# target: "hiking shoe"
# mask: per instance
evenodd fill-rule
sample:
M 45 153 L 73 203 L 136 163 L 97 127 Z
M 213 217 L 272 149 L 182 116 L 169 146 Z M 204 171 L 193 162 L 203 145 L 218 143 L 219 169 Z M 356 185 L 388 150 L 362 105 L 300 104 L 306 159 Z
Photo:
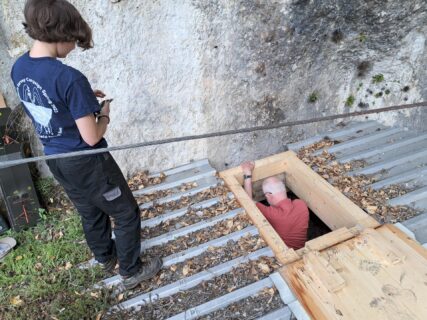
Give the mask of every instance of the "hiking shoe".
M 114 256 L 114 257 L 107 261 L 103 263 L 99 262 L 99 264 L 103 270 L 104 272 L 111 273 L 113 272 L 116 266 L 117 262 L 117 256 Z
M 138 272 L 134 275 L 128 277 L 124 277 L 122 282 L 125 289 L 127 290 L 135 288 L 138 284 L 145 280 L 147 280 L 153 277 L 161 270 L 163 263 L 161 258 L 155 257 L 148 262 L 144 263 Z
M 13 238 L 9 237 L 5 237 L 5 238 L 0 239 L 0 261 L 2 261 L 3 257 L 5 257 L 16 245 L 16 240 Z

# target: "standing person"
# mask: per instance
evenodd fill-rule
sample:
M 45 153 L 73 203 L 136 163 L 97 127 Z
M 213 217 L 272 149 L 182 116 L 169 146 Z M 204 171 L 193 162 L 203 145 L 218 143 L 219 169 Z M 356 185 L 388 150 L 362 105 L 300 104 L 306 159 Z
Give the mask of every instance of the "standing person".
M 309 223 L 309 211 L 305 202 L 299 199 L 292 200 L 287 197 L 285 183 L 276 177 L 269 177 L 263 181 L 262 189 L 267 201 L 271 206 L 267 206 L 261 203 L 256 203 L 256 205 L 261 212 L 280 236 L 287 246 L 294 249 L 298 249 L 303 248 L 307 239 L 307 234 Z M 252 173 L 255 167 L 254 162 L 246 161 L 240 165 L 244 175 L 244 189 L 251 199 L 253 198 L 252 191 Z
M 32 48 L 17 60 L 12 69 L 11 76 L 26 112 L 31 119 L 47 155 L 107 147 L 107 141 L 103 138 L 110 120 L 110 102 L 106 100 L 102 110 L 97 98 L 104 98 L 105 94 L 98 90 L 93 91 L 86 77 L 79 71 L 60 62 L 57 58 L 65 58 L 77 45 L 85 50 L 92 48 L 92 31 L 75 7 L 65 0 L 28 0 L 24 9 L 25 21 L 24 26 L 27 33 L 34 41 Z M 63 187 L 81 216 L 82 223 L 87 242 L 96 259 L 106 271 L 113 271 L 118 259 L 119 265 L 119 272 L 123 279 L 123 284 L 126 289 L 136 287 L 140 282 L 156 275 L 162 266 L 161 259 L 155 258 L 143 264 L 140 258 L 140 213 L 139 208 L 117 164 L 108 152 L 96 155 L 78 156 L 70 158 L 50 160 L 46 162 L 54 176 Z M 116 240 L 112 241 L 112 231 L 110 217 L 114 219 Z

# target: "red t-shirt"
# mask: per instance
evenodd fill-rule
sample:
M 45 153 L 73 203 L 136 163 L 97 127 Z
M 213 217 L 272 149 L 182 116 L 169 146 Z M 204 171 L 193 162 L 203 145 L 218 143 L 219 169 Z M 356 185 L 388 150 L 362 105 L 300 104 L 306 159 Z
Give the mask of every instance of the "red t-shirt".
M 307 233 L 309 221 L 309 213 L 308 208 L 304 201 L 297 199 L 292 201 L 291 199 L 284 199 L 275 206 L 266 206 L 260 203 L 256 203 L 258 208 L 276 231 L 288 247 L 295 249 L 303 248 L 307 239 Z

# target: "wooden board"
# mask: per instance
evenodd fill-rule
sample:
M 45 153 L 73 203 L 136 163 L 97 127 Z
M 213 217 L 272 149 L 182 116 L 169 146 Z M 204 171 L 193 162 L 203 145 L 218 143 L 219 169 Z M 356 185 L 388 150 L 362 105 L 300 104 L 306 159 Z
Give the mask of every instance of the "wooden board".
M 286 181 L 287 185 L 299 198 L 304 200 L 312 211 L 331 229 L 334 230 L 343 227 L 351 228 L 359 224 L 365 227 L 378 227 L 380 224 L 345 196 L 336 188 L 335 188 L 298 158 L 294 152 L 288 151 L 284 158 L 286 170 Z
M 375 229 L 366 229 L 358 236 L 320 252 L 312 253 L 308 257 L 286 266 L 280 272 L 300 302 L 312 319 L 381 319 L 404 320 L 427 319 L 427 250 L 409 239 L 401 232 L 393 226 L 388 225 Z

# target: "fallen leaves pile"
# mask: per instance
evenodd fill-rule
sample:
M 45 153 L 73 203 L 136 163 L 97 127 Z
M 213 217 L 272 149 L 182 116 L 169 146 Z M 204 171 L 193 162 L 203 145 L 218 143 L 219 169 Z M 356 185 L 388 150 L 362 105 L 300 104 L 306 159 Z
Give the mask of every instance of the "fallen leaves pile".
M 186 183 L 182 184 L 179 186 L 174 188 L 163 190 L 159 190 L 155 192 L 138 196 L 135 197 L 138 203 L 138 204 L 142 204 L 157 200 L 158 199 L 169 196 L 170 195 L 177 192 L 184 192 L 193 188 L 197 187 L 199 185 L 195 182 L 189 182 L 191 183 Z
M 274 288 L 266 288 L 258 293 L 258 294 L 239 301 L 228 306 L 227 308 L 218 310 L 198 319 L 201 320 L 228 319 L 238 320 L 257 319 L 273 311 L 284 307 L 285 305 L 281 299 L 278 291 Z
M 208 208 L 200 209 L 195 210 L 190 208 L 185 215 L 172 219 L 167 220 L 156 226 L 143 228 L 141 231 L 141 238 L 150 238 L 158 236 L 162 234 L 194 224 L 199 222 L 205 220 L 209 219 L 218 215 L 223 214 L 234 209 L 238 208 L 238 202 L 234 199 L 229 199 L 223 196 L 219 203 Z
M 274 258 L 266 257 L 261 257 L 260 259 L 242 264 L 225 274 L 218 276 L 211 280 L 203 282 L 199 285 L 195 287 L 178 293 L 172 296 L 159 300 L 155 300 L 142 308 L 139 312 L 144 314 L 147 319 L 165 319 L 184 311 L 189 308 L 196 306 L 243 287 L 262 279 L 270 274 L 262 271 L 262 268 L 266 269 L 265 264 L 271 272 L 278 269 L 279 265 Z
M 127 299 L 137 294 L 148 292 L 171 283 L 210 268 L 214 266 L 231 260 L 262 248 L 266 246 L 265 242 L 257 236 L 248 235 L 236 241 L 230 241 L 225 245 L 221 247 L 209 247 L 207 251 L 197 256 L 180 263 L 172 265 L 168 268 L 162 270 L 155 278 L 150 281 L 143 282 L 139 287 L 131 291 L 127 292 Z M 269 265 L 265 263 L 259 263 L 259 268 L 266 274 L 271 272 Z
M 418 214 L 416 210 L 406 206 L 390 206 L 386 203 L 389 199 L 406 194 L 409 191 L 399 185 L 394 185 L 378 190 L 371 189 L 370 185 L 375 182 L 373 178 L 368 176 L 348 176 L 347 173 L 353 170 L 364 166 L 364 162 L 360 160 L 343 164 L 338 163 L 333 155 L 324 150 L 320 156 L 312 156 L 313 152 L 333 145 L 337 142 L 326 139 L 317 143 L 310 145 L 299 150 L 298 156 L 302 161 L 313 169 L 321 176 L 332 184 L 357 205 L 381 223 L 395 223 L 400 221 L 404 221 Z
M 129 187 L 130 187 L 132 191 L 139 190 L 147 187 L 148 186 L 157 184 L 161 183 L 165 180 L 166 176 L 164 173 L 160 173 L 160 175 L 156 177 L 150 177 L 148 171 L 143 171 L 134 175 L 130 178 L 128 180 Z
M 182 197 L 176 201 L 172 201 L 165 203 L 159 204 L 154 201 L 153 205 L 149 208 L 141 210 L 141 219 L 149 219 L 169 211 L 181 209 L 185 207 L 191 206 L 193 204 L 197 203 L 217 197 L 222 197 L 226 196 L 229 191 L 225 186 L 221 185 L 215 187 L 204 190 L 192 196 L 188 196 Z
M 213 239 L 221 237 L 236 231 L 238 231 L 250 225 L 249 221 L 246 214 L 242 213 L 233 218 L 222 221 L 209 228 L 203 229 L 178 238 L 166 244 L 147 249 L 146 254 L 150 256 L 160 256 L 164 257 L 207 242 Z

